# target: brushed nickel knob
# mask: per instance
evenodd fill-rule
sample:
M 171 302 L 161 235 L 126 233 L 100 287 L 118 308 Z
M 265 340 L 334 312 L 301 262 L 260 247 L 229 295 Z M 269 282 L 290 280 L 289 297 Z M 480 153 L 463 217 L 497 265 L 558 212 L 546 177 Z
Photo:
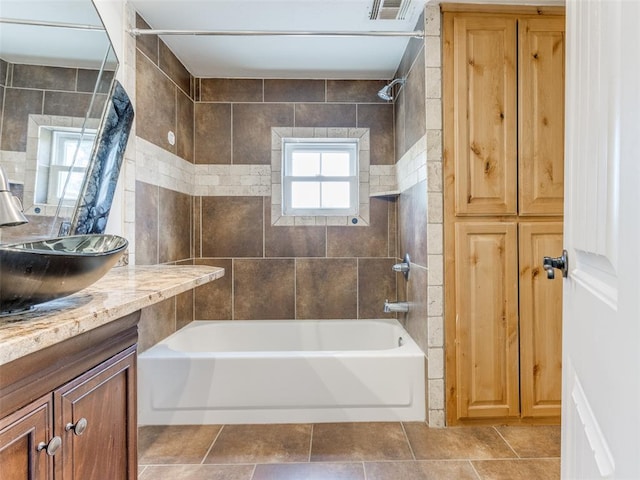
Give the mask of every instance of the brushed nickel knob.
M 65 431 L 69 431 L 73 430 L 73 433 L 77 436 L 79 436 L 83 434 L 87 427 L 88 423 L 86 419 L 87 418 L 82 417 L 74 424 L 70 422 L 65 427 Z
M 48 443 L 40 442 L 37 446 L 37 452 L 45 450 L 48 456 L 54 456 L 61 446 L 62 444 L 62 439 L 58 436 L 54 436 Z

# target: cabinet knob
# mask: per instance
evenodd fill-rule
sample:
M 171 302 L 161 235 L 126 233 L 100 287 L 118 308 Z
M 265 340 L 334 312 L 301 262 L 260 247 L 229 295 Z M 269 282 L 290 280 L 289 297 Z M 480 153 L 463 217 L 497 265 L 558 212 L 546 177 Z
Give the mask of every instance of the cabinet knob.
M 83 434 L 87 427 L 88 423 L 86 419 L 87 418 L 81 417 L 75 424 L 70 422 L 65 427 L 65 431 L 69 431 L 73 430 L 73 433 L 77 436 L 79 436 Z
M 37 452 L 45 450 L 48 456 L 54 456 L 62 444 L 62 440 L 60 436 L 55 436 L 48 442 L 50 443 L 40 442 L 37 446 Z

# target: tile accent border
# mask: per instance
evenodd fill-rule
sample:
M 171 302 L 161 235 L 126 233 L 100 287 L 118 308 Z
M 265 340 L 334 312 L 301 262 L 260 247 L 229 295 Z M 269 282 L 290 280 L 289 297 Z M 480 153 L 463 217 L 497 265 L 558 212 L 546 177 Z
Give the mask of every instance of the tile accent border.
M 444 377 L 445 352 L 444 343 L 444 291 L 443 274 L 444 254 L 443 231 L 442 126 L 442 95 L 441 14 L 439 5 L 430 5 L 425 8 L 425 70 L 426 134 L 424 144 L 420 143 L 425 150 L 427 189 L 427 239 L 428 261 L 427 300 L 428 306 L 427 330 L 428 346 L 426 354 L 428 359 L 427 382 L 428 393 L 427 422 L 431 428 L 445 428 L 446 387 Z
M 189 195 L 194 195 L 194 186 L 195 172 L 194 165 L 178 156 L 140 137 L 136 137 L 135 150 L 135 179 L 151 185 L 158 186 Z
M 399 193 L 403 193 L 419 183 L 427 179 L 427 138 L 425 134 L 410 148 L 396 164 L 396 175 Z

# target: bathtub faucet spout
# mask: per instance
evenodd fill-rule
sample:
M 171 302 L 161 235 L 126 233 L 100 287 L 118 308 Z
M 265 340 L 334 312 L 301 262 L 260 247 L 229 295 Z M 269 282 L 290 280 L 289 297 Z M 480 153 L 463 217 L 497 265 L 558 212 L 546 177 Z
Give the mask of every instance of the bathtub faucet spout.
M 384 305 L 384 312 L 387 313 L 397 313 L 395 312 L 405 313 L 409 311 L 409 306 L 408 302 L 390 302 L 387 300 L 385 300 Z

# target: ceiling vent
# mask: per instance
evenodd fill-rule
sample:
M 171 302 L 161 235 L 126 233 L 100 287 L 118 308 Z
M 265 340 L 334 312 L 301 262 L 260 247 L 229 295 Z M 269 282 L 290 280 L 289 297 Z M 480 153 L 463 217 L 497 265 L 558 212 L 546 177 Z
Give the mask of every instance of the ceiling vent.
M 372 3 L 370 15 L 370 20 L 405 20 L 412 0 L 373 0 Z

